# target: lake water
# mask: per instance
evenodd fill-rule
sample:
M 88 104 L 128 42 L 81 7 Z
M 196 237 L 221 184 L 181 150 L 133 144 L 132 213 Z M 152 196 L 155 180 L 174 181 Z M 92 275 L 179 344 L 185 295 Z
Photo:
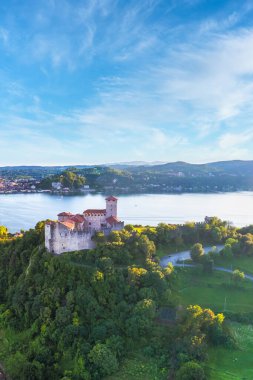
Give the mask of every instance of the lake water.
M 230 221 L 239 226 L 253 224 L 253 192 L 236 192 L 234 193 L 200 194 L 147 194 L 119 196 L 118 207 L 118 216 L 126 223 L 148 225 L 156 225 L 160 222 L 175 223 L 183 223 L 186 221 L 203 221 L 205 216 L 217 216 L 222 219 Z M 98 194 L 93 194 L 69 196 L 65 196 L 45 194 L 10 194 L 6 195 L 0 195 L 0 224 L 6 225 L 12 233 L 21 229 L 27 229 L 33 227 L 38 221 L 46 219 L 56 219 L 59 212 L 68 211 L 75 213 L 80 213 L 89 208 L 105 208 L 104 195 Z

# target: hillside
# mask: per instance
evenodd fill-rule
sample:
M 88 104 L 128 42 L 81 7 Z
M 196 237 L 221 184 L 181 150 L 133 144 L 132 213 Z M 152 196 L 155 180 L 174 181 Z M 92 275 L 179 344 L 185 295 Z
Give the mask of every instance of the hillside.
M 253 161 L 244 161 L 237 160 L 233 161 L 225 161 L 202 164 L 192 164 L 180 161 L 171 163 L 162 164 L 158 163 L 154 164 L 139 165 L 135 163 L 123 164 L 114 164 L 112 167 L 104 165 L 98 166 L 92 166 L 78 165 L 74 167 L 62 167 L 58 166 L 52 167 L 8 167 L 0 168 L 0 177 L 11 179 L 26 177 L 32 177 L 42 182 L 37 188 L 46 189 L 50 190 L 53 181 L 60 181 L 61 176 L 70 172 L 86 179 L 85 183 L 95 190 L 108 192 L 123 193 L 133 192 L 137 193 L 160 192 L 166 193 L 185 192 L 205 192 L 253 190 Z M 82 185 L 74 186 L 75 190 Z
M 102 236 L 97 236 L 98 246 L 95 250 L 74 252 L 58 256 L 51 255 L 44 249 L 43 222 L 37 224 L 36 228 L 25 233 L 23 237 L 9 241 L 2 240 L 0 246 L 0 364 L 12 380 L 59 380 L 87 380 L 112 379 L 127 379 L 164 380 L 171 376 L 182 380 L 184 372 L 197 374 L 197 379 L 205 379 L 204 366 L 208 346 L 228 344 L 231 338 L 222 315 L 197 306 L 179 308 L 179 299 L 177 275 L 171 264 L 164 268 L 159 266 L 155 247 L 175 246 L 180 247 L 200 239 L 207 242 L 219 242 L 236 233 L 235 229 L 212 217 L 207 224 L 179 226 L 162 224 L 155 229 L 147 228 L 139 229 L 129 226 L 120 232 L 114 232 L 106 239 Z

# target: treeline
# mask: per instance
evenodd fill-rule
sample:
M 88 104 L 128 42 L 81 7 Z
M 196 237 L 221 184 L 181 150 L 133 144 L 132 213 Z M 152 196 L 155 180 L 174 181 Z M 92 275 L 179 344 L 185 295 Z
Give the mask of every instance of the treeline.
M 144 227 L 140 226 L 127 225 L 124 231 L 132 232 L 136 235 L 137 234 L 148 236 L 149 240 L 153 241 L 156 247 L 163 247 L 179 249 L 187 247 L 199 242 L 209 245 L 213 245 L 223 243 L 228 237 L 232 238 L 238 236 L 237 228 L 231 225 L 229 222 L 223 221 L 216 217 L 206 217 L 203 222 L 186 222 L 184 225 L 160 223 L 157 227 L 152 227 L 148 226 Z M 120 241 L 121 237 L 121 232 L 114 231 L 109 237 L 109 240 L 114 241 Z

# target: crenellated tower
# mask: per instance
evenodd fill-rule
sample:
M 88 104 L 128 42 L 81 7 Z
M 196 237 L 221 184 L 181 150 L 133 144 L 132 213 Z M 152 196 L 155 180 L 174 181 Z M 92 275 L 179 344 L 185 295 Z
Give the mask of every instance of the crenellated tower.
M 106 198 L 106 218 L 108 218 L 112 216 L 116 218 L 117 218 L 117 201 L 118 199 L 112 196 L 110 196 Z

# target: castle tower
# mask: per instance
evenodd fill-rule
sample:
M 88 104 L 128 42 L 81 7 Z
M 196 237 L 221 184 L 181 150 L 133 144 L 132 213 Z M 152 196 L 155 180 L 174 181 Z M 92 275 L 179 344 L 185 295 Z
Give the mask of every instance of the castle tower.
M 112 196 L 110 196 L 106 198 L 106 218 L 108 218 L 112 216 L 116 218 L 117 218 L 117 201 L 118 199 Z

